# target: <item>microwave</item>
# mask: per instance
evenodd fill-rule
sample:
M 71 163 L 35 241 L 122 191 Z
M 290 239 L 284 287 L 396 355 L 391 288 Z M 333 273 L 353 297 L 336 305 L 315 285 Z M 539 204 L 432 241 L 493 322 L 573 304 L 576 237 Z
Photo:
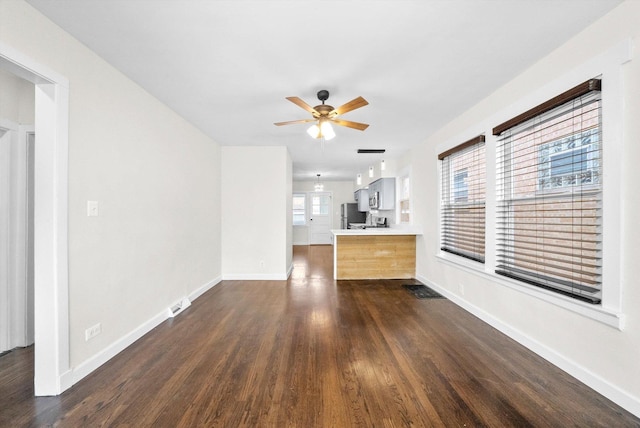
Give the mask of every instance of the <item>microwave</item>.
M 369 196 L 369 207 L 372 209 L 378 209 L 379 207 L 379 192 L 371 192 Z

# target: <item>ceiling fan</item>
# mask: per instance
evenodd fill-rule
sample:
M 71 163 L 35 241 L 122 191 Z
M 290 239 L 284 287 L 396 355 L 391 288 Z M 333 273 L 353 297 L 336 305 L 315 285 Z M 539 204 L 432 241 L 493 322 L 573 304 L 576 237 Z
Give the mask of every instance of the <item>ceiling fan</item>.
M 326 90 L 320 90 L 316 95 L 323 104 L 312 107 L 301 99 L 297 97 L 287 97 L 285 98 L 312 114 L 313 118 L 274 123 L 277 126 L 314 122 L 317 122 L 306 131 L 314 138 L 322 138 L 329 140 L 336 136 L 330 124 L 331 123 L 363 131 L 370 125 L 367 124 L 339 119 L 338 116 L 361 107 L 368 105 L 368 102 L 360 96 L 337 108 L 324 103 L 329 97 L 329 92 Z

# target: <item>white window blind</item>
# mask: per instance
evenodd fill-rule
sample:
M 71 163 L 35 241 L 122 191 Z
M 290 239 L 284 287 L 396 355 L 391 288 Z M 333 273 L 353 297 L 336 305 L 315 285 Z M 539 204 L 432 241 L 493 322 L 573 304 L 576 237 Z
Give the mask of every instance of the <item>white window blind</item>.
M 485 197 L 486 175 L 485 152 L 485 136 L 481 135 L 437 156 L 441 162 L 441 250 L 484 263 L 485 259 Z
M 498 135 L 497 218 L 497 252 L 496 273 L 595 304 L 601 303 L 602 217 L 602 161 L 600 80 L 592 79 L 495 128 L 493 134 Z

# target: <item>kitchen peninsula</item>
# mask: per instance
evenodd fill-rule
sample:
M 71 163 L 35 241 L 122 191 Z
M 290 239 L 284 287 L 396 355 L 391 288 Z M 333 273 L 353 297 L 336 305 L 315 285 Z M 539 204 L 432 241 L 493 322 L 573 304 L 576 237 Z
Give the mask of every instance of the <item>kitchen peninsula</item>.
M 415 253 L 417 232 L 398 228 L 372 228 L 368 229 L 349 229 L 331 230 L 334 237 L 334 279 L 407 279 L 415 277 L 415 270 L 416 260 Z

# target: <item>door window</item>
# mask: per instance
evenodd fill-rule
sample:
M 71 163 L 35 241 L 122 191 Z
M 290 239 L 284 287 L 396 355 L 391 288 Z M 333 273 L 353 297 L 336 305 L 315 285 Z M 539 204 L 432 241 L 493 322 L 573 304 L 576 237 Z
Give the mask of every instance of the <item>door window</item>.
M 312 215 L 317 216 L 325 216 L 329 215 L 329 211 L 330 197 L 327 195 L 314 195 L 311 197 L 312 207 Z

